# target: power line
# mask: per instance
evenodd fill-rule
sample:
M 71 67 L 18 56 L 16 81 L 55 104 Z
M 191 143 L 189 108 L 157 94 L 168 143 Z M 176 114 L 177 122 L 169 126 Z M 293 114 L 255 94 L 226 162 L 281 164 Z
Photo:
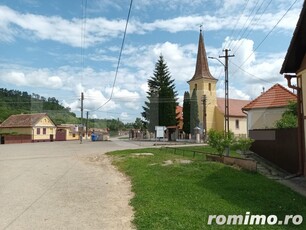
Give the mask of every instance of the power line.
M 108 100 L 103 104 L 97 108 L 98 109 L 93 110 L 93 112 L 98 110 L 108 103 L 112 98 L 115 86 L 118 73 L 121 59 L 122 54 L 124 46 L 127 30 L 128 25 L 131 11 L 133 2 L 133 0 L 130 0 L 130 4 L 128 14 L 126 21 L 126 23 L 123 37 L 122 42 L 118 59 L 115 75 L 114 81 L 112 87 L 111 94 Z
M 291 9 L 298 0 L 295 0 L 290 6 L 287 10 L 278 21 L 273 27 L 267 34 L 263 39 L 253 51 L 243 62 L 239 67 L 239 68 L 243 66 L 246 62 L 255 52 L 263 43 L 274 30 L 277 26 L 283 19 Z
M 239 18 L 237 18 L 237 20 L 233 29 L 232 30 L 230 35 L 229 38 L 231 38 L 233 34 L 236 29 L 239 22 L 246 9 L 249 2 L 249 0 L 247 0 L 247 1 L 242 11 L 242 13 L 241 13 Z M 231 40 L 228 45 L 227 47 L 230 47 L 232 44 L 232 40 Z

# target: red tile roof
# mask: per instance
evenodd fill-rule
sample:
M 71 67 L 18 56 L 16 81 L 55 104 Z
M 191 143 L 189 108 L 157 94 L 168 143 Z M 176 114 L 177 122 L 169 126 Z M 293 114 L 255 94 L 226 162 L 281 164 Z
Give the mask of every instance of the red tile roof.
M 3 122 L 0 126 L 2 128 L 8 128 L 25 127 L 31 127 L 35 125 L 38 122 L 45 116 L 47 116 L 47 114 L 45 113 L 37 113 L 35 114 L 28 114 L 12 115 Z
M 280 84 L 276 84 L 273 86 L 268 90 L 252 101 L 243 108 L 243 110 L 247 110 L 261 108 L 270 108 L 283 107 L 287 106 L 289 101 L 295 101 L 297 100 L 297 96 L 281 85 Z
M 183 107 L 181 106 L 176 106 L 176 114 L 177 114 L 176 118 L 180 120 L 183 120 L 183 112 L 182 114 L 183 110 Z
M 247 100 L 231 99 L 230 99 L 229 100 L 229 116 L 232 117 L 246 117 L 246 114 L 243 113 L 242 110 L 243 107 L 251 101 Z M 224 115 L 225 113 L 225 99 L 223 98 L 217 98 L 217 102 L 218 108 Z

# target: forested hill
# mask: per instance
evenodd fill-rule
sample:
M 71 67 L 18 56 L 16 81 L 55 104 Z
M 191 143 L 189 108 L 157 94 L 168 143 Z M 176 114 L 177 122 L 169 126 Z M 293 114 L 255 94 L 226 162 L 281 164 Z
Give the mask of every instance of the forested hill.
M 46 112 L 56 124 L 67 123 L 78 123 L 78 119 L 74 113 L 70 111 L 70 108 L 66 108 L 62 106 L 56 98 L 52 97 L 46 98 L 41 96 L 37 94 L 30 94 L 26 92 L 22 92 L 17 90 L 11 90 L 0 88 L 0 122 L 2 122 L 6 119 L 11 115 L 15 114 L 28 113 L 41 113 Z

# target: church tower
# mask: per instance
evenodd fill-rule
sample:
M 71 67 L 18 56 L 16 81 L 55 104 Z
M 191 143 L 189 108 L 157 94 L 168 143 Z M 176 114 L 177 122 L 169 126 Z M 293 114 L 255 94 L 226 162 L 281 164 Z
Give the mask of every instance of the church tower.
M 216 87 L 217 79 L 212 76 L 209 69 L 206 52 L 204 44 L 204 41 L 202 33 L 202 29 L 200 29 L 197 58 L 195 71 L 194 75 L 191 80 L 188 81 L 190 91 L 190 95 L 192 95 L 193 90 L 196 90 L 197 95 L 199 115 L 200 127 L 203 128 L 203 104 L 202 99 L 205 94 L 206 97 L 206 128 L 204 127 L 206 131 L 216 128 L 215 113 L 215 109 L 217 105 Z

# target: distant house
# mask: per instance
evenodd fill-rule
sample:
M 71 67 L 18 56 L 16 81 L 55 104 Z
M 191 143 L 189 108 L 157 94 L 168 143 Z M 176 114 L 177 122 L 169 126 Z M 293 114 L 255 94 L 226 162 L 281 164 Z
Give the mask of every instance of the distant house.
M 306 134 L 305 133 L 306 129 L 305 125 L 306 101 L 306 1 L 304 1 L 303 7 L 300 14 L 293 36 L 280 72 L 282 74 L 284 74 L 288 81 L 288 86 L 297 90 L 298 94 L 298 102 L 299 114 L 298 112 L 299 120 L 298 124 L 299 140 L 299 172 L 304 174 L 306 177 L 306 158 L 305 154 L 306 150 L 305 141 Z M 297 85 L 295 86 L 291 83 L 291 79 L 296 79 Z
M 247 116 L 246 114 L 242 112 L 242 108 L 251 101 L 247 100 L 229 99 L 229 127 L 232 132 L 237 136 L 246 136 L 247 134 Z M 225 106 L 225 99 L 223 98 L 217 98 L 216 117 L 216 129 L 221 131 L 224 130 L 225 120 L 224 122 Z
M 176 114 L 177 114 L 176 118 L 178 121 L 178 125 L 177 125 L 179 130 L 182 130 L 183 128 L 183 107 L 181 106 L 176 106 Z
M 296 101 L 298 97 L 280 84 L 276 84 L 248 104 L 243 107 L 243 109 L 247 114 L 248 130 L 260 129 L 264 129 L 275 128 L 276 121 L 280 120 L 284 111 L 286 110 L 286 106 L 288 105 L 289 101 Z
M 34 114 L 28 114 L 12 115 L 3 122 L 0 126 L 0 132 L 4 138 L 5 143 L 31 142 L 46 141 L 53 141 L 55 137 L 56 127 L 54 123 L 49 116 L 45 113 L 38 113 Z

